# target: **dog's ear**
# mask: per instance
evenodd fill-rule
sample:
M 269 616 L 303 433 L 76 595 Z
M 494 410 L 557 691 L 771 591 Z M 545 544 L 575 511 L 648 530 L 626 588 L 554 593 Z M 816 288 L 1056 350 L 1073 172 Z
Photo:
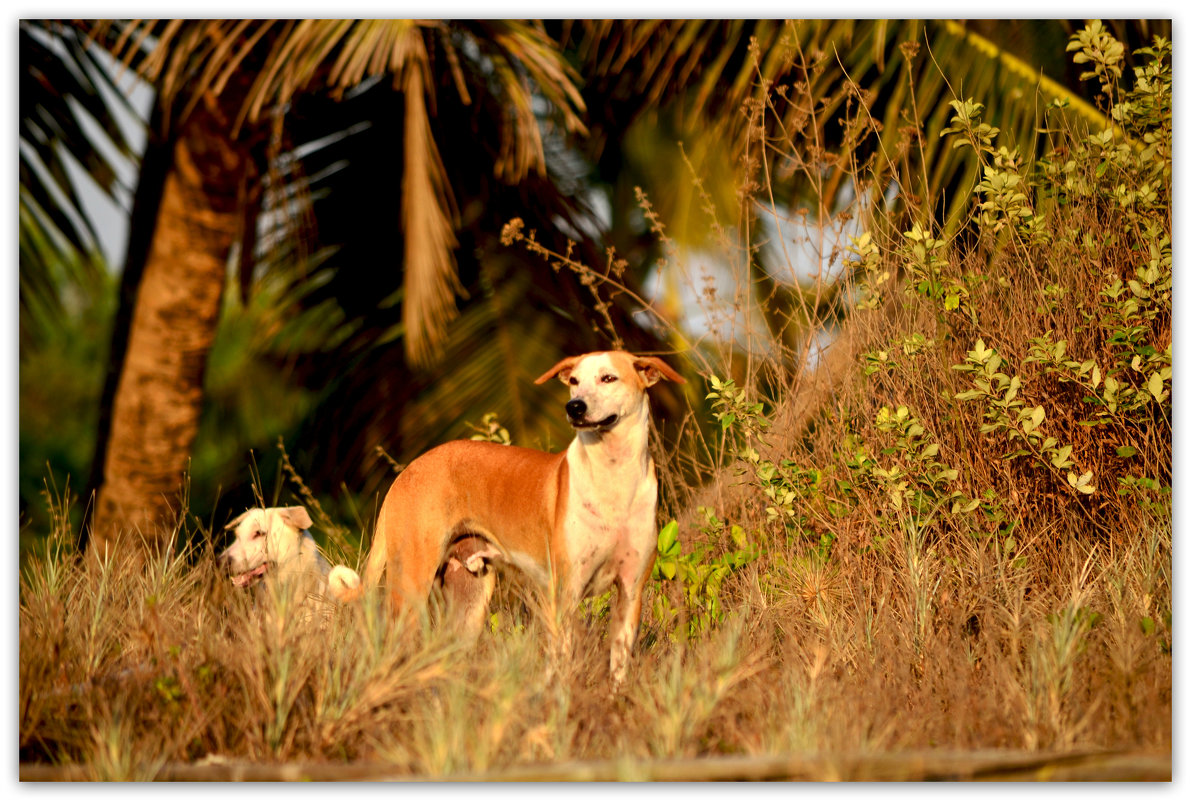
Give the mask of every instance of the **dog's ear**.
M 276 510 L 279 516 L 289 525 L 299 530 L 304 530 L 312 527 L 312 520 L 304 506 L 294 506 L 281 508 Z
M 686 383 L 685 379 L 671 367 L 659 358 L 650 356 L 651 357 L 635 357 L 634 365 L 646 386 L 651 386 L 663 378 L 679 383 Z
M 225 525 L 224 530 L 231 530 L 237 527 L 254 509 L 249 509 L 244 512 Z
M 548 371 L 536 379 L 534 383 L 539 385 L 549 380 L 557 375 L 563 382 L 567 381 L 574 366 L 582 356 L 572 356 L 563 359 L 556 364 Z

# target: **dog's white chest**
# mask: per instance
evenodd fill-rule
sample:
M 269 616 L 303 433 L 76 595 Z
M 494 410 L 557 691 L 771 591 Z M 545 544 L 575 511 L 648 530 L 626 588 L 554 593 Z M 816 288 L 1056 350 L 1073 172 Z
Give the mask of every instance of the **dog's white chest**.
M 608 589 L 618 577 L 628 580 L 637 575 L 656 548 L 655 520 L 656 502 L 656 483 L 651 470 L 642 479 L 629 485 L 622 484 L 614 489 L 572 481 L 564 534 L 565 545 L 571 566 L 570 589 L 576 596 L 598 594 Z

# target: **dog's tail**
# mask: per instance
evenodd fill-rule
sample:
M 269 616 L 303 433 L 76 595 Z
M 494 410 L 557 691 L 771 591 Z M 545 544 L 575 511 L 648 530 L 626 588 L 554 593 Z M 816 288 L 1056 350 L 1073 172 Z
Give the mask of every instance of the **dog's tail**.
M 344 565 L 336 565 L 330 571 L 327 578 L 328 593 L 336 602 L 341 603 L 353 602 L 363 595 L 362 579 L 356 571 Z
M 363 578 L 354 570 L 343 565 L 334 566 L 328 576 L 329 593 L 336 602 L 343 604 L 357 601 L 369 590 L 377 586 L 384 571 L 387 559 L 386 538 L 383 533 L 384 513 L 383 509 L 375 530 L 380 536 L 374 535 L 372 547 L 365 566 Z

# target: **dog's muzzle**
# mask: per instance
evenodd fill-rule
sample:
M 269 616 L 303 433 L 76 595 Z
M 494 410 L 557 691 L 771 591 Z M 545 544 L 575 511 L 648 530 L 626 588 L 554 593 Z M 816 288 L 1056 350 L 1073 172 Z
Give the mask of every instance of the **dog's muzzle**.
M 250 570 L 240 573 L 232 573 L 232 559 L 226 555 L 221 555 L 217 560 L 218 567 L 229 574 L 234 586 L 241 588 L 249 587 L 264 577 L 269 568 L 269 563 L 265 562 Z
M 586 418 L 588 409 L 586 403 L 580 399 L 572 399 L 565 406 L 569 422 L 572 427 L 578 429 L 587 429 L 592 428 L 605 429 L 613 425 L 618 419 L 618 415 L 613 414 L 600 421 L 591 421 Z
M 260 566 L 244 573 L 231 575 L 234 586 L 242 588 L 248 587 L 254 584 L 262 578 L 266 573 L 268 569 L 268 563 L 262 563 Z

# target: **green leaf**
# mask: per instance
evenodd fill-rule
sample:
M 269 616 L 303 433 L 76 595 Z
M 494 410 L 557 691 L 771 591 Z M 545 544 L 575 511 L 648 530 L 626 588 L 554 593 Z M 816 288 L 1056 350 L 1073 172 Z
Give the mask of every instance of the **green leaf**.
M 952 513 L 969 513 L 975 509 L 976 509 L 980 502 L 980 499 L 972 499 L 966 504 L 956 500 L 951 509 Z
M 1154 373 L 1150 377 L 1147 383 L 1147 388 L 1152 396 L 1156 399 L 1160 399 L 1163 393 L 1163 381 L 1161 375 L 1158 373 Z
M 1057 468 L 1062 469 L 1071 465 L 1069 457 L 1072 451 L 1072 446 L 1066 445 L 1061 448 L 1053 455 L 1051 460 L 1053 465 Z
M 1015 375 L 1010 380 L 1008 391 L 1006 392 L 1005 399 L 1007 401 L 1013 400 L 1016 396 L 1020 388 L 1021 382 L 1019 377 Z
M 1137 449 L 1131 446 L 1121 446 L 1116 449 L 1116 454 L 1122 458 L 1129 458 L 1133 456 L 1138 452 Z
M 1088 470 L 1083 474 L 1077 477 L 1074 472 L 1067 473 L 1067 480 L 1072 487 L 1083 494 L 1091 494 L 1095 492 L 1096 487 L 1091 484 L 1092 475 L 1092 471 Z
M 730 536 L 732 540 L 737 546 L 742 548 L 747 546 L 747 538 L 741 526 L 737 525 L 733 525 L 730 529 Z
M 671 520 L 659 531 L 657 548 L 660 555 L 667 556 L 672 556 L 677 554 L 680 550 L 680 544 L 677 539 L 678 528 L 678 524 L 676 520 Z

